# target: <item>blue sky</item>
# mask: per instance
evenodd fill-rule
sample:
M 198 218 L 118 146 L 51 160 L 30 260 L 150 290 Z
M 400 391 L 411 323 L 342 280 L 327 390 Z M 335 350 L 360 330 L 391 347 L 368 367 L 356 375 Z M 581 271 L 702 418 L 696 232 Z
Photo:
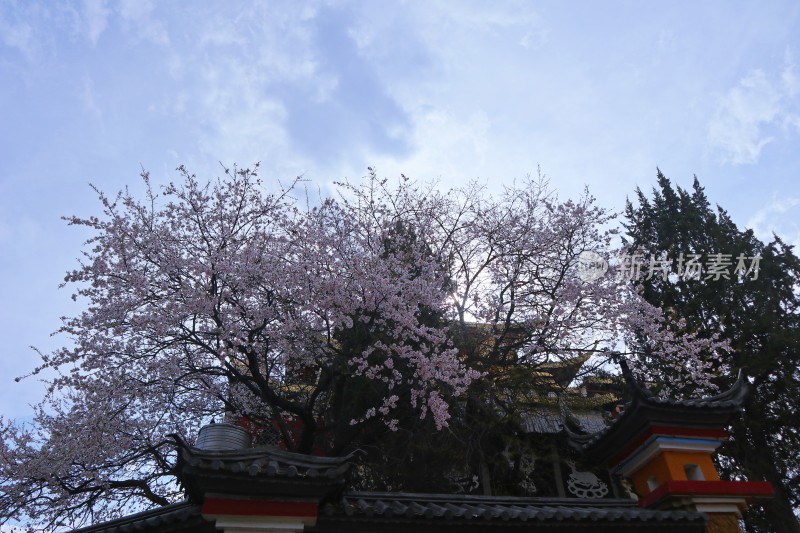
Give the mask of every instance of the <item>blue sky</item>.
M 180 163 L 204 178 L 219 175 L 219 164 L 262 162 L 262 178 L 288 180 L 301 174 L 323 190 L 333 180 L 360 178 L 371 165 L 382 175 L 438 180 L 447 188 L 477 177 L 494 190 L 541 167 L 561 197 L 575 197 L 587 186 L 603 206 L 619 211 L 637 186 L 651 188 L 657 166 L 675 182 L 687 187 L 696 173 L 712 201 L 726 207 L 740 227 L 751 227 L 765 240 L 774 231 L 790 242 L 800 244 L 800 66 L 800 4 L 794 1 L 608 2 L 269 2 L 0 0 L 0 275 L 5 285 L 0 302 L 0 414 L 27 417 L 43 391 L 35 381 L 12 382 L 38 363 L 30 344 L 47 351 L 68 340 L 48 337 L 59 325 L 59 316 L 81 310 L 57 284 L 76 263 L 86 233 L 66 226 L 59 216 L 100 214 L 89 182 L 112 194 L 127 185 L 139 190 L 138 174 L 143 166 L 158 184 L 173 178 Z

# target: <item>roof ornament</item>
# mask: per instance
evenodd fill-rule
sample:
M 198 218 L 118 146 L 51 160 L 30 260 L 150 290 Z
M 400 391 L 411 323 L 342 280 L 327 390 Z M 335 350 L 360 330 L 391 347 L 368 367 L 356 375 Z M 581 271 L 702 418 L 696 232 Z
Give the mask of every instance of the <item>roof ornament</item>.
M 212 422 L 202 427 L 199 431 L 195 446 L 198 449 L 209 451 L 227 451 L 247 449 L 252 448 L 252 435 L 246 430 L 239 426 L 225 422 L 219 423 Z

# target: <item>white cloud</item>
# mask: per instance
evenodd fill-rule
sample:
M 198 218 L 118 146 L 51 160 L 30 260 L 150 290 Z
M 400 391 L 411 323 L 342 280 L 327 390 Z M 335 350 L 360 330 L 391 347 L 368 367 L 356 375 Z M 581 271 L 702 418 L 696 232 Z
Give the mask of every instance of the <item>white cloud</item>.
M 547 31 L 542 25 L 541 17 L 525 3 L 516 2 L 496 3 L 473 2 L 468 8 L 454 9 L 452 5 L 447 3 L 439 3 L 438 6 L 441 10 L 439 15 L 448 18 L 452 18 L 460 26 L 465 29 L 482 31 L 501 32 L 514 28 L 526 30 L 526 34 L 532 31 Z
M 37 48 L 33 28 L 26 22 L 13 23 L 4 19 L 0 11 L 0 36 L 5 45 L 19 50 L 27 60 L 31 60 L 35 56 Z
M 786 129 L 794 128 L 800 132 L 800 115 L 796 114 L 790 114 L 785 117 L 782 123 L 783 128 Z
M 791 55 L 787 53 L 781 73 L 777 76 L 770 76 L 761 69 L 753 70 L 740 80 L 737 85 L 719 98 L 716 113 L 709 125 L 707 139 L 710 147 L 720 155 L 723 161 L 736 165 L 757 163 L 765 146 L 777 140 L 776 135 L 781 134 L 774 127 L 782 128 L 785 132 L 792 127 L 800 129 L 800 117 L 797 113 L 798 107 L 797 95 L 800 90 L 800 84 Z
M 172 30 L 169 49 L 163 58 L 163 68 L 177 85 L 175 90 L 166 92 L 161 108 L 180 122 L 191 124 L 192 141 L 187 148 L 174 148 L 174 155 L 182 163 L 197 168 L 220 161 L 226 164 L 250 165 L 259 160 L 264 162 L 264 169 L 286 169 L 295 163 L 301 168 L 309 166 L 298 154 L 287 132 L 287 108 L 281 91 L 311 91 L 318 100 L 336 83 L 318 71 L 314 50 L 312 29 L 314 11 L 292 4 L 272 3 L 246 6 L 240 9 L 211 4 L 198 4 L 197 8 L 185 14 L 184 25 L 192 28 L 191 34 Z M 120 15 L 129 25 L 156 18 L 153 11 L 131 0 L 121 5 Z M 287 172 L 292 175 L 297 171 L 296 167 Z
M 106 5 L 106 0 L 84 0 L 84 21 L 86 34 L 92 44 L 96 44 L 98 40 L 107 27 L 108 23 L 108 18 L 111 12 Z
M 763 132 L 763 126 L 774 122 L 781 109 L 781 95 L 777 88 L 769 81 L 763 71 L 756 70 L 751 72 L 734 88 L 721 98 L 717 112 L 709 127 L 709 141 L 721 151 L 723 158 L 735 164 L 756 163 L 763 148 L 774 139 Z
M 676 37 L 673 31 L 669 30 L 661 30 L 659 33 L 658 39 L 656 44 L 656 48 L 659 53 L 664 53 L 671 52 L 675 51 L 676 47 Z
M 788 97 L 791 98 L 795 97 L 800 91 L 800 78 L 797 73 L 791 49 L 787 49 L 785 53 L 785 65 L 781 76 L 781 80 L 785 91 Z
M 120 0 L 118 9 L 121 17 L 126 20 L 142 20 L 148 18 L 152 12 L 154 7 L 152 0 Z
M 159 20 L 153 18 L 152 15 L 155 6 L 152 0 L 121 0 L 118 7 L 119 14 L 123 21 L 133 26 L 138 37 L 152 42 L 156 44 L 165 45 L 169 44 L 169 37 L 166 29 L 163 23 Z
M 456 182 L 476 178 L 487 166 L 487 152 L 489 148 L 489 132 L 492 124 L 486 112 L 477 111 L 466 117 L 459 117 L 443 111 L 431 111 L 415 117 L 413 127 L 413 152 L 407 157 L 401 158 L 371 154 L 368 160 L 377 167 L 381 175 L 396 176 L 402 173 L 418 179 L 442 178 L 446 181 L 452 180 Z M 465 175 L 469 171 L 473 174 Z
M 518 43 L 525 49 L 537 50 L 545 46 L 548 42 L 550 37 L 549 30 L 543 27 L 533 27 L 525 33 Z
M 249 99 L 245 102 L 238 102 L 232 107 L 227 94 L 218 93 L 210 96 L 204 105 L 209 110 L 215 107 L 214 101 L 218 103 L 218 112 L 208 117 L 214 123 L 214 128 L 202 135 L 198 141 L 204 152 L 229 165 L 236 163 L 248 167 L 259 160 L 271 165 L 278 161 L 291 160 L 291 147 L 284 126 L 286 118 L 285 108 L 278 102 L 264 98 L 257 100 Z
M 553 177 L 554 186 L 566 197 L 579 195 L 586 184 L 602 178 L 603 201 L 611 197 L 621 204 L 632 185 L 619 176 L 635 175 L 643 167 L 648 177 L 658 161 L 643 156 L 641 148 L 614 137 L 632 109 L 623 105 L 620 114 L 608 104 L 623 101 L 603 94 L 603 83 L 620 75 L 616 69 L 599 82 L 588 77 L 587 65 L 579 62 L 564 70 L 561 60 L 563 35 L 550 29 L 550 20 L 520 2 L 484 4 L 445 4 L 433 2 L 393 8 L 386 4 L 366 4 L 352 16 L 348 33 L 358 45 L 360 54 L 369 60 L 387 92 L 408 117 L 407 138 L 409 151 L 387 154 L 365 146 L 352 145 L 351 168 L 340 168 L 334 175 L 361 176 L 366 165 L 374 166 L 382 176 L 396 176 L 401 173 L 419 179 L 438 178 L 445 187 L 455 186 L 476 177 L 496 187 L 536 171 L 538 164 Z M 631 136 L 639 143 L 641 136 L 638 128 Z
M 83 80 L 83 84 L 81 92 L 81 98 L 85 108 L 96 120 L 102 120 L 103 116 L 103 112 L 98 103 L 97 96 L 92 79 L 87 76 L 85 76 Z
M 769 242 L 775 234 L 788 243 L 800 248 L 800 225 L 795 221 L 800 220 L 800 197 L 786 197 L 780 199 L 774 198 L 770 203 L 754 213 L 746 223 L 746 227 L 752 229 L 755 235 L 764 242 Z

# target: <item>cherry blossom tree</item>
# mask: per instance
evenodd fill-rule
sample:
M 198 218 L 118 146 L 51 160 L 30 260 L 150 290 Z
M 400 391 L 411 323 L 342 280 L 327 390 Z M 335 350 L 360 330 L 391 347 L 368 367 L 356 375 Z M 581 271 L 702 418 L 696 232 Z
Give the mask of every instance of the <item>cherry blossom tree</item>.
M 594 354 L 593 364 L 585 366 L 589 370 L 619 357 L 627 357 L 643 379 L 658 381 L 657 376 L 647 376 L 645 366 L 637 364 L 648 358 L 658 358 L 686 381 L 702 387 L 714 387 L 709 380 L 712 361 L 727 348 L 716 337 L 702 340 L 693 335 L 665 328 L 661 311 L 644 301 L 614 259 L 626 250 L 612 249 L 616 231 L 611 224 L 616 217 L 597 205 L 587 191 L 578 201 L 560 201 L 550 192 L 543 177 L 526 180 L 505 190 L 496 198 L 487 197 L 483 189 L 475 185 L 456 194 L 448 194 L 448 207 L 439 209 L 436 216 L 438 253 L 449 267 L 451 320 L 461 330 L 462 346 L 476 337 L 474 322 L 480 323 L 485 338 L 469 360 L 474 365 L 503 365 L 534 367 L 573 359 L 580 354 Z M 608 270 L 592 280 L 579 274 L 581 258 L 587 255 L 607 261 Z
M 89 523 L 180 498 L 170 474 L 170 432 L 191 437 L 207 421 L 224 417 L 261 432 L 273 431 L 286 448 L 305 453 L 342 454 L 379 429 L 397 430 L 411 414 L 439 429 L 450 424 L 454 406 L 477 384 L 486 383 L 496 404 L 512 410 L 517 397 L 503 377 L 521 368 L 529 378 L 540 365 L 592 353 L 595 366 L 608 363 L 611 357 L 660 357 L 688 381 L 707 384 L 709 359 L 725 346 L 715 340 L 677 335 L 664 326 L 659 310 L 650 306 L 614 271 L 590 283 L 576 276 L 581 252 L 609 255 L 611 216 L 586 195 L 577 202 L 557 200 L 542 181 L 527 180 L 493 198 L 477 185 L 445 192 L 403 178 L 395 185 L 370 173 L 362 182 L 337 184 L 337 195 L 309 205 L 297 184 L 269 193 L 255 170 L 227 169 L 223 178 L 205 184 L 180 167 L 181 181 L 155 191 L 144 172 L 147 193 L 142 201 L 125 191 L 112 198 L 97 190 L 104 211 L 101 217 L 70 217 L 67 222 L 93 230 L 81 263 L 64 280 L 86 307 L 79 316 L 65 318 L 60 333 L 71 340 L 65 347 L 42 356 L 42 364 L 33 372 L 57 371 L 31 425 L 0 419 L 0 521 L 32 519 L 51 527 Z

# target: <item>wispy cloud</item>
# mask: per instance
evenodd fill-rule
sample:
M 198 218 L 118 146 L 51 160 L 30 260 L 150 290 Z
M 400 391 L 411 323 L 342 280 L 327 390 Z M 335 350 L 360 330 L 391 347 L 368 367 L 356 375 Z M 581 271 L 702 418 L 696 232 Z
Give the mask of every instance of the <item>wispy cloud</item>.
M 103 111 L 98 103 L 98 99 L 94 84 L 91 78 L 87 76 L 84 76 L 82 89 L 81 92 L 81 97 L 85 110 L 97 120 L 103 120 Z
M 752 229 L 755 235 L 763 241 L 767 242 L 772 239 L 773 234 L 778 235 L 786 242 L 800 249 L 800 225 L 796 222 L 800 217 L 800 197 L 787 197 L 779 199 L 775 197 L 770 203 L 754 213 L 746 223 L 746 227 Z
M 798 75 L 791 50 L 787 50 L 786 53 L 785 66 L 781 74 L 781 81 L 784 89 L 788 97 L 793 98 L 800 93 L 800 77 Z
M 132 26 L 139 37 L 160 45 L 167 45 L 170 41 L 167 30 L 163 22 L 151 16 L 155 7 L 152 0 L 121 0 L 118 6 L 119 15 L 124 22 Z
M 374 162 L 382 174 L 396 176 L 402 173 L 420 179 L 442 178 L 454 180 L 475 179 L 487 164 L 487 156 L 490 149 L 489 135 L 492 123 L 485 112 L 477 111 L 468 116 L 464 117 L 441 111 L 431 111 L 415 117 L 412 141 L 414 150 L 408 157 L 400 158 L 384 155 L 372 154 L 370 160 Z M 464 174 L 470 170 L 475 174 Z
M 800 84 L 791 55 L 788 50 L 781 71 L 778 75 L 771 75 L 760 69 L 752 70 L 732 88 L 719 98 L 716 112 L 708 128 L 708 141 L 711 148 L 726 162 L 738 165 L 756 163 L 765 147 L 776 140 L 776 135 L 783 133 L 792 134 L 794 129 L 800 129 L 800 117 L 798 113 L 798 95 Z
M 96 44 L 98 40 L 107 27 L 108 23 L 108 19 L 111 13 L 110 9 L 106 6 L 106 0 L 84 0 L 84 11 L 83 15 L 86 35 L 92 44 Z
M 186 35 L 176 32 L 172 44 L 176 51 L 166 59 L 167 70 L 182 89 L 170 95 L 172 109 L 178 120 L 196 125 L 198 133 L 195 146 L 202 153 L 193 155 L 234 164 L 249 165 L 261 159 L 270 170 L 299 163 L 287 129 L 289 107 L 282 92 L 307 95 L 307 87 L 319 97 L 332 84 L 320 71 L 309 25 L 313 23 L 313 12 L 297 6 L 275 3 L 268 6 L 251 6 L 237 10 L 205 5 L 186 17 L 195 29 L 188 44 Z M 188 154 L 179 153 L 182 162 L 192 163 Z
M 23 21 L 13 22 L 4 18 L 0 10 L 0 37 L 6 46 L 17 49 L 27 60 L 31 60 L 35 54 L 36 44 L 33 29 L 27 22 Z

